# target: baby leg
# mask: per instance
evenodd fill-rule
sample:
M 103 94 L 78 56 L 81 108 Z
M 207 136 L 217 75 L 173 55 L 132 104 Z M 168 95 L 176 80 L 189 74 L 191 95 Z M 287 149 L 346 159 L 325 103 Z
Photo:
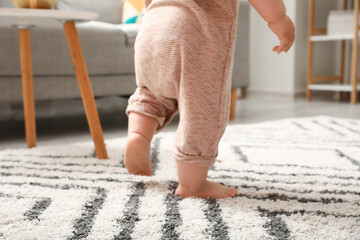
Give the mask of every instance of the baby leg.
M 179 185 L 175 193 L 184 198 L 189 197 L 212 198 L 221 198 L 234 197 L 237 193 L 235 189 L 207 180 L 207 176 L 208 168 L 213 165 L 218 154 L 218 144 L 224 132 L 229 117 L 230 99 L 230 83 L 229 78 L 221 78 L 221 76 L 217 76 L 217 72 L 210 72 L 203 69 L 201 76 L 189 73 L 180 83 L 180 89 L 181 93 L 179 101 L 180 122 L 177 130 L 175 143 L 173 149 L 173 156 L 176 161 L 179 181 Z
M 142 175 L 151 176 L 152 172 L 150 154 L 151 142 L 153 135 L 165 128 L 177 112 L 177 106 L 176 101 L 169 99 L 162 99 L 161 101 L 145 86 L 140 86 L 130 98 L 126 111 L 129 120 L 128 127 L 128 134 L 124 157 L 124 163 L 129 173 L 137 175 Z
M 218 155 L 218 145 L 228 123 L 230 111 L 230 94 L 234 56 L 236 30 L 237 20 L 235 16 L 233 19 L 224 21 L 219 27 L 220 31 L 215 33 L 211 31 L 201 33 L 197 32 L 196 28 L 188 28 L 188 35 L 185 35 L 182 57 L 187 61 L 183 61 L 181 79 L 179 83 L 179 105 L 180 121 L 176 136 L 176 140 L 173 149 L 173 156 L 176 161 L 179 183 L 179 185 L 174 193 L 184 198 L 188 197 L 211 198 L 222 198 L 233 197 L 238 193 L 234 187 L 229 187 L 207 180 L 208 168 L 213 165 Z M 192 50 L 191 46 L 196 46 L 196 51 Z M 229 6 L 229 12 L 234 11 Z M 215 12 L 216 7 L 212 6 Z M 221 36 L 216 35 L 220 32 Z
M 152 138 L 158 125 L 158 121 L 155 119 L 145 115 L 134 112 L 130 112 L 128 118 L 129 116 L 128 133 L 127 140 L 124 157 L 124 163 L 129 173 L 137 175 L 144 175 L 149 176 L 152 174 L 150 154 L 150 147 Z

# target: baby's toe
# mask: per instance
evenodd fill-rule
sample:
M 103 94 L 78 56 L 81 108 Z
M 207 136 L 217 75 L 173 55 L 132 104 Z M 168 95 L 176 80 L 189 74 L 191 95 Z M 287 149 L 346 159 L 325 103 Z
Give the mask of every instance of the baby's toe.
M 229 188 L 231 187 L 227 188 L 226 192 L 227 196 L 232 197 L 234 197 L 237 193 L 236 189 L 233 187 Z

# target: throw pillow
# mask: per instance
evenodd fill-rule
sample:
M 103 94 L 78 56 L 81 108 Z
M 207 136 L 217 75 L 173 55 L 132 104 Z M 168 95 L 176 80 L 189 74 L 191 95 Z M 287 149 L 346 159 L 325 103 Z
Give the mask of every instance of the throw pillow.
M 122 10 L 123 8 L 122 15 L 122 23 L 125 24 L 140 24 L 142 19 L 145 7 L 144 6 L 144 0 L 124 0 Z

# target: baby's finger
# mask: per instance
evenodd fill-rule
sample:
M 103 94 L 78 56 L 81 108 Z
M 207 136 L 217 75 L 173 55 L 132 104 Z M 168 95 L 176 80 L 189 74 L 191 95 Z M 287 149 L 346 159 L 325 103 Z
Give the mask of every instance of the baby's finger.
M 284 52 L 288 52 L 289 50 L 292 46 L 294 42 L 294 40 L 289 38 L 288 37 L 286 41 L 283 42 L 287 42 L 283 45 L 285 45 L 284 50 Z
M 291 47 L 291 44 L 289 43 L 288 42 L 284 48 L 284 52 L 287 53 Z
M 293 45 L 294 41 L 293 37 L 292 39 L 290 39 L 286 48 L 286 51 L 284 52 L 288 52 Z
M 281 53 L 280 46 L 276 46 L 274 50 L 274 52 L 277 52 L 275 53 L 280 54 Z
M 277 50 L 277 54 L 278 52 L 280 54 L 283 50 L 284 52 L 285 46 L 283 44 L 279 46 Z
M 287 53 L 291 48 L 293 44 L 289 44 L 286 50 Z
M 287 41 L 282 38 L 281 40 L 280 38 L 280 45 L 278 49 L 278 53 L 280 53 L 286 49 Z

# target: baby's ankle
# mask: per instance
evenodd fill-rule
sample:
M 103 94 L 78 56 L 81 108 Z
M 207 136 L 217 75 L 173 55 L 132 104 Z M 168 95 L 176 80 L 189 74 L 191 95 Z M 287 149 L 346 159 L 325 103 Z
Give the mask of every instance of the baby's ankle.
M 228 187 L 215 182 L 210 181 L 206 180 L 205 184 L 196 190 L 186 189 L 185 190 L 179 185 L 175 192 L 175 195 L 179 195 L 183 198 L 193 197 L 202 198 L 223 198 L 232 197 L 236 196 L 237 192 L 235 188 L 233 187 Z
M 134 138 L 139 138 L 143 140 L 145 140 L 149 143 L 151 143 L 151 140 L 153 140 L 148 138 L 148 137 L 141 133 L 136 131 L 132 132 L 129 132 L 128 135 L 128 139 L 129 137 Z
M 206 185 L 207 181 L 205 180 L 203 183 L 199 184 L 190 184 L 184 185 L 180 183 L 178 185 L 178 190 L 182 192 L 191 195 L 195 193 L 201 192 L 202 190 Z
M 176 165 L 178 174 L 179 186 L 179 192 L 180 190 L 183 192 L 187 194 L 198 192 L 203 188 L 207 181 L 207 177 L 208 167 L 205 167 L 192 164 L 188 164 L 184 162 L 180 161 L 176 161 Z

